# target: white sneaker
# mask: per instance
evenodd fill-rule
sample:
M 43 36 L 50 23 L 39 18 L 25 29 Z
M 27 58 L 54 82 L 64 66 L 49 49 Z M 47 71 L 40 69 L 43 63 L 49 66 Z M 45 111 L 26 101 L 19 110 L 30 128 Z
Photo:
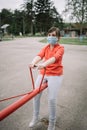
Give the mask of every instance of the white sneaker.
M 49 125 L 47 130 L 55 130 L 55 126 L 52 127 L 50 126 Z
M 49 123 L 48 128 L 47 130 L 55 130 L 55 123 Z
M 33 118 L 29 125 L 30 128 L 34 127 L 40 120 L 40 118 Z

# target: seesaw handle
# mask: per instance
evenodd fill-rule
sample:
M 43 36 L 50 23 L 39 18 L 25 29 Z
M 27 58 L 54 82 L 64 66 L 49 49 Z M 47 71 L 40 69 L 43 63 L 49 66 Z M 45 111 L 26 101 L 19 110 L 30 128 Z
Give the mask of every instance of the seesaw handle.
M 29 67 L 31 79 L 32 83 L 33 89 L 35 89 L 34 78 L 33 79 L 32 67 Z M 40 85 L 41 86 L 39 87 L 40 89 L 43 82 L 44 76 L 45 76 L 46 68 L 44 68 L 44 73 L 41 80 Z M 35 65 L 34 65 L 35 68 L 39 66 Z

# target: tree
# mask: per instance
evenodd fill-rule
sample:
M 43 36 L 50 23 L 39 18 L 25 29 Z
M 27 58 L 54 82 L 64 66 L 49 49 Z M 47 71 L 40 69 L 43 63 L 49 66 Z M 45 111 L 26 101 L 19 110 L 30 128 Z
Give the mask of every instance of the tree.
M 13 34 L 19 35 L 19 32 L 22 32 L 23 34 L 23 16 L 22 18 L 23 14 L 21 11 L 17 10 L 15 10 L 13 16 L 12 29 Z
M 80 34 L 82 34 L 82 30 L 84 22 L 85 23 L 87 23 L 87 0 L 67 0 L 66 3 L 66 7 L 65 12 L 68 12 L 68 14 L 70 10 L 71 17 L 71 21 L 73 19 L 75 21 L 79 23 L 80 23 L 81 27 L 80 25 Z
M 31 32 L 31 34 L 34 34 L 33 29 L 33 23 L 35 11 L 34 10 L 34 0 L 24 0 L 24 2 L 23 7 L 26 14 L 26 24 L 27 28 L 26 28 L 28 33 Z
M 47 30 L 52 26 L 59 26 L 63 27 L 61 26 L 62 24 L 62 19 L 56 9 L 53 2 L 50 0 L 34 0 L 36 1 L 32 0 L 24 0 L 23 9 L 24 13 L 25 11 L 25 16 L 26 28 L 25 26 L 26 33 L 32 32 L 30 33 L 34 35 L 35 33 L 35 31 L 40 32 L 42 33 L 43 31 L 46 35 Z
M 2 9 L 1 14 L 1 25 L 6 24 L 10 24 L 11 22 L 12 12 L 10 10 L 6 9 Z
M 22 32 L 22 34 L 27 34 L 31 32 L 32 35 L 34 35 L 36 30 L 38 32 L 43 32 L 45 35 L 46 33 L 51 26 L 56 26 L 60 28 L 62 28 L 62 19 L 56 9 L 53 2 L 50 0 L 24 0 L 24 4 L 22 5 L 20 6 L 22 6 L 21 10 L 14 10 L 14 12 L 10 10 L 4 9 L 3 8 L 1 12 L 0 13 L 0 26 L 2 26 L 4 24 L 9 24 L 10 26 L 8 28 L 9 33 L 16 35 L 19 35 L 20 32 Z
M 57 11 L 57 10 L 54 5 L 53 8 L 51 10 L 51 16 L 53 19 L 53 26 L 60 27 L 58 28 L 63 29 L 63 20 L 60 15 Z
M 5 24 L 9 24 L 10 25 L 8 29 L 8 32 L 11 32 L 11 28 L 12 20 L 12 14 L 11 10 L 6 9 L 2 9 L 0 15 L 0 26 L 4 25 Z
M 40 31 L 42 34 L 42 32 L 46 32 L 52 23 L 51 24 L 52 20 L 50 15 L 50 11 L 52 7 L 52 2 L 49 0 L 37 0 L 34 5 L 35 7 L 35 14 L 36 22 L 36 26 L 38 30 L 36 31 Z
M 35 14 L 36 20 L 36 25 L 39 31 L 41 32 L 45 32 L 46 33 L 48 29 L 52 26 L 58 26 L 59 24 L 62 20 L 62 19 L 56 9 L 54 5 L 53 1 L 49 0 L 37 0 L 35 3 L 35 12 L 36 16 Z
M 23 12 L 22 12 L 18 10 L 14 10 L 14 14 L 11 10 L 6 9 L 2 9 L 0 15 L 0 26 L 4 25 L 5 24 L 9 24 L 10 26 L 8 28 L 8 33 L 16 35 L 18 35 L 20 31 L 21 32 L 23 33 Z

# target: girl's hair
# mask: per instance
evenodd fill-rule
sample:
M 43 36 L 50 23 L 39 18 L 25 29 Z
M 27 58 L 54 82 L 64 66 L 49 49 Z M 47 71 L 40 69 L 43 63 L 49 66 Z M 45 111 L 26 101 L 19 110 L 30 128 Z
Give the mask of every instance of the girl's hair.
M 51 27 L 48 31 L 48 34 L 53 32 L 54 30 L 56 32 L 56 36 L 59 37 L 60 37 L 60 32 L 59 28 L 55 27 Z

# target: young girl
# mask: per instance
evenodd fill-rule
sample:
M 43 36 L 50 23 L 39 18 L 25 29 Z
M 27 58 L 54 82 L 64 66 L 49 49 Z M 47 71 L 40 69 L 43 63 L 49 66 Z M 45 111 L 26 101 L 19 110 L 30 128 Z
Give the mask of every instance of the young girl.
M 39 70 L 40 68 L 40 73 L 37 78 L 35 85 L 35 89 L 36 88 L 40 85 L 41 78 L 42 80 L 42 76 L 44 73 L 44 68 L 46 68 L 45 76 L 44 79 L 46 79 L 48 83 L 48 100 L 49 116 L 49 121 L 48 130 L 55 130 L 56 114 L 56 104 L 58 103 L 56 103 L 58 91 L 62 81 L 63 75 L 63 71 L 62 60 L 64 52 L 64 47 L 60 45 L 59 46 L 60 33 L 59 29 L 55 27 L 53 27 L 48 30 L 48 34 L 47 39 L 48 45 L 47 45 L 44 47 L 42 49 L 38 54 L 33 60 L 31 64 L 30 63 L 30 67 L 34 68 L 33 67 L 37 64 Z M 29 127 L 31 127 L 35 126 L 35 124 L 39 121 L 39 117 L 40 101 L 41 93 L 39 94 L 35 97 L 34 96 L 33 103 L 33 118 L 29 125 Z M 43 60 L 43 62 L 39 62 L 42 60 Z

